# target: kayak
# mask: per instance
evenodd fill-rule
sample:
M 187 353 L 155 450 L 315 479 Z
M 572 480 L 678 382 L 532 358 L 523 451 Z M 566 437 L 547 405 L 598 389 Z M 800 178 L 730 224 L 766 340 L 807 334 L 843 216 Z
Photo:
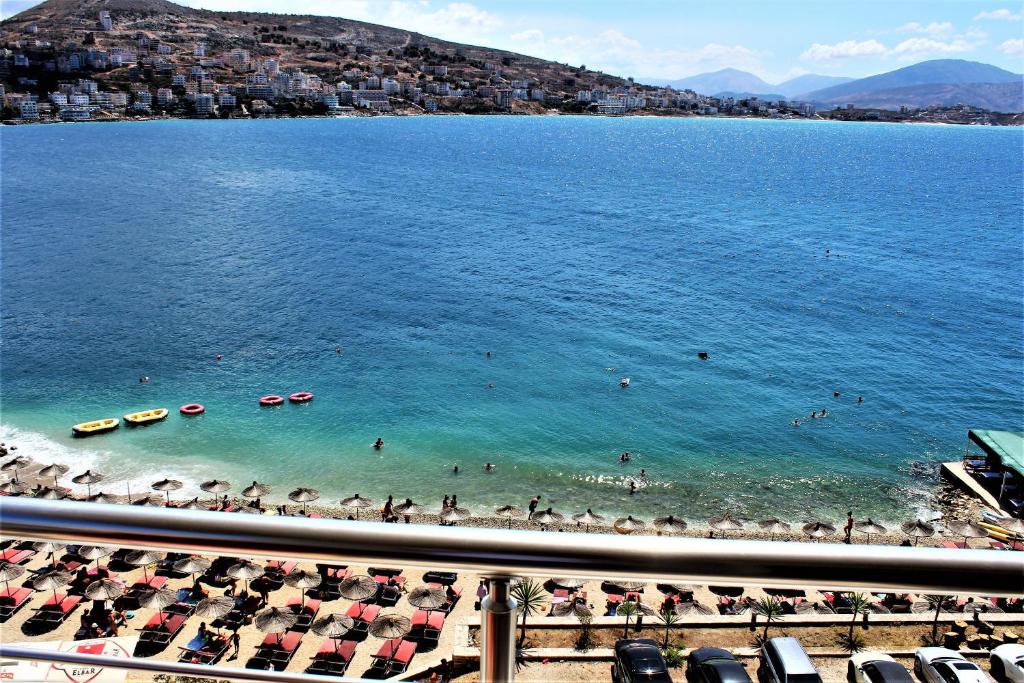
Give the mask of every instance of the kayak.
M 86 436 L 108 432 L 118 428 L 119 424 L 118 420 L 114 418 L 108 418 L 77 424 L 72 427 L 73 436 Z
M 125 422 L 130 425 L 142 425 L 151 423 L 165 419 L 168 414 L 167 409 L 162 408 L 158 408 L 131 413 L 124 415 Z
M 989 532 L 989 536 L 1003 541 L 1024 540 L 1024 537 L 1014 533 L 998 525 L 980 521 L 979 526 Z

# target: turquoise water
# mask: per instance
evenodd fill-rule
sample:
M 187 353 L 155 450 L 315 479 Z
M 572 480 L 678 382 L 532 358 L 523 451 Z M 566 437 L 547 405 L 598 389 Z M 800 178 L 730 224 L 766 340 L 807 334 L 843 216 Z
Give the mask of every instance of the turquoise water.
M 927 506 L 938 481 L 932 464 L 959 457 L 969 427 L 1018 428 L 1023 422 L 1022 130 L 800 122 L 549 117 L 424 117 L 327 120 L 193 121 L 2 128 L 2 435 L 30 455 L 106 471 L 113 492 L 169 476 L 194 484 L 206 477 L 269 481 L 282 494 L 297 485 L 316 486 L 329 501 L 350 494 L 412 496 L 434 506 L 445 492 L 479 512 L 538 493 L 558 510 L 672 512 L 697 520 L 730 508 L 741 514 L 841 519 L 847 508 L 895 521 Z M 165 423 L 79 440 L 70 437 L 72 423 L 158 406 L 173 410 Z M 261 409 L 259 395 L 315 391 L 309 405 Z M 191 401 L 206 404 L 203 417 L 182 418 L 176 408 Z M 642 467 L 648 476 L 634 496 L 627 485 Z M 828 418 L 789 424 L 825 407 Z M 368 446 L 378 435 L 387 441 L 379 454 Z M 626 467 L 616 457 L 626 449 L 636 456 Z

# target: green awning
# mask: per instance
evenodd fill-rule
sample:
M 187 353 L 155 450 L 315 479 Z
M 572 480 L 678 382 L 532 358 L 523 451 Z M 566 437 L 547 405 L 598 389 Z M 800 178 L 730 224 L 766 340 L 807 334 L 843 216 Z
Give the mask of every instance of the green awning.
M 987 455 L 997 458 L 1003 466 L 1015 470 L 1019 475 L 1024 476 L 1024 433 L 994 430 L 972 430 L 968 432 L 969 439 L 983 449 Z

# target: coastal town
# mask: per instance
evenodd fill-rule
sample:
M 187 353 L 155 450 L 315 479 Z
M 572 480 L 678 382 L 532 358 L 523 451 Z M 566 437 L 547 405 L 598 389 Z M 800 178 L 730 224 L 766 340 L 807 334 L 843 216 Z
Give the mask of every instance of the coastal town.
M 71 32 L 30 21 L 4 22 L 0 55 L 0 89 L 3 123 L 105 121 L 159 118 L 241 118 L 445 114 L 564 114 L 743 117 L 861 121 L 927 122 L 984 125 L 1021 125 L 1023 115 L 995 113 L 967 105 L 921 108 L 904 106 L 896 110 L 858 108 L 851 104 L 819 108 L 813 102 L 763 99 L 753 95 L 711 96 L 692 91 L 650 86 L 596 72 L 507 53 L 489 57 L 482 49 L 443 43 L 414 35 L 402 45 L 347 43 L 331 38 L 299 35 L 287 24 L 261 23 L 258 19 L 221 17 L 248 32 L 244 39 L 183 35 L 154 20 L 102 9 Z

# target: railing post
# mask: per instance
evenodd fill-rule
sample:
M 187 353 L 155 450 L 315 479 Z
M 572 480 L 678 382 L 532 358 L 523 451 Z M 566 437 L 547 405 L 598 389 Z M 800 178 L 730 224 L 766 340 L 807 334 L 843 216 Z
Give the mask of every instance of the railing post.
M 506 577 L 488 578 L 489 592 L 481 602 L 481 630 L 480 637 L 481 659 L 480 683 L 512 683 L 514 677 L 516 657 L 515 632 L 518 602 L 510 595 L 510 578 Z

